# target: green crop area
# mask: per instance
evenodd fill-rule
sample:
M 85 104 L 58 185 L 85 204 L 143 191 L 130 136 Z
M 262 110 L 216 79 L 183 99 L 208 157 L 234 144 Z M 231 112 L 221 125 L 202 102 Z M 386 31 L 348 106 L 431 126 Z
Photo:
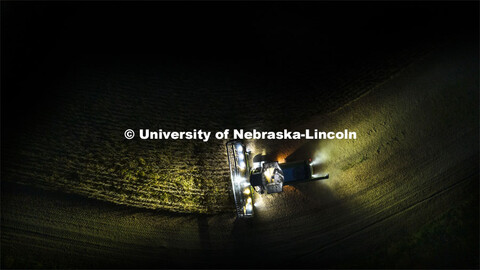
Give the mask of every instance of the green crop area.
M 228 172 L 225 166 L 215 166 L 214 162 L 220 162 L 224 157 L 222 144 L 205 146 L 187 142 L 174 143 L 156 142 L 147 142 L 143 145 L 128 142 L 113 144 L 97 141 L 87 136 L 84 141 L 71 136 L 65 137 L 59 136 L 57 140 L 50 137 L 42 137 L 30 147 L 33 151 L 23 151 L 21 159 L 31 167 L 27 170 L 11 171 L 22 184 L 33 185 L 41 187 L 75 193 L 89 197 L 108 201 L 120 204 L 152 209 L 168 210 L 175 212 L 214 213 L 231 209 Z M 204 161 L 207 151 L 215 151 L 216 158 Z M 117 137 L 122 133 L 116 135 L 112 133 L 103 135 Z M 52 154 L 49 158 L 44 158 L 46 152 Z M 89 144 L 96 146 L 90 147 L 84 147 Z

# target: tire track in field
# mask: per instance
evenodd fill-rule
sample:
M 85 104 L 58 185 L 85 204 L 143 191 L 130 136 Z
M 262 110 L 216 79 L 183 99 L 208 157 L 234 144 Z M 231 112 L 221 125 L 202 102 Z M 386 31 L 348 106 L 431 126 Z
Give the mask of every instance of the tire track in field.
M 308 253 L 302 255 L 301 257 L 304 258 L 315 254 L 319 254 L 346 240 L 350 239 L 361 234 L 363 232 L 401 215 L 411 210 L 416 207 L 448 192 L 456 188 L 460 188 L 462 185 L 466 185 L 471 184 L 472 179 L 478 178 L 478 173 L 473 173 L 450 186 L 441 190 L 437 191 L 429 196 L 421 199 L 413 203 L 402 209 L 387 216 L 381 218 L 363 227 L 362 227 L 355 231 L 331 242 L 325 244 L 321 249 Z

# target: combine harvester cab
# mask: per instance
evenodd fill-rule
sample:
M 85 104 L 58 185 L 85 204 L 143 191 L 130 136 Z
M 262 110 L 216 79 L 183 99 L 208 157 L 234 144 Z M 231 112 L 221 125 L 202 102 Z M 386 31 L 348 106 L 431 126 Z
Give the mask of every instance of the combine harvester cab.
M 300 161 L 284 163 L 278 163 L 277 161 L 269 162 L 262 161 L 253 163 L 253 168 L 250 168 L 249 163 L 250 152 L 247 152 L 245 145 L 241 140 L 233 140 L 226 143 L 228 160 L 237 215 L 237 217 L 242 218 L 252 217 L 254 215 L 253 190 L 261 194 L 266 193 L 270 194 L 283 192 L 283 185 L 288 185 L 326 179 L 330 178 L 328 174 L 319 177 L 314 175 L 311 164 L 311 160 L 307 161 Z

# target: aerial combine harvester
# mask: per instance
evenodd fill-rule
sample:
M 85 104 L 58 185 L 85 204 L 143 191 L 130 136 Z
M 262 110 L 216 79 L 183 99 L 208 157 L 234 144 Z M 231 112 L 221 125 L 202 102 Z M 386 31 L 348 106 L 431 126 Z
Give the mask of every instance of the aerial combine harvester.
M 280 163 L 277 161 L 267 161 L 264 156 L 260 155 L 254 156 L 250 165 L 251 154 L 246 148 L 244 144 L 241 140 L 233 140 L 226 143 L 227 154 L 230 171 L 230 175 L 237 214 L 238 218 L 244 218 L 253 217 L 254 213 L 254 208 L 253 193 L 254 191 L 260 194 L 266 193 L 270 194 L 275 193 L 279 193 L 283 191 L 283 186 L 299 183 L 321 180 L 330 178 L 328 174 L 319 177 L 314 175 L 311 160 L 304 160 L 292 162 Z

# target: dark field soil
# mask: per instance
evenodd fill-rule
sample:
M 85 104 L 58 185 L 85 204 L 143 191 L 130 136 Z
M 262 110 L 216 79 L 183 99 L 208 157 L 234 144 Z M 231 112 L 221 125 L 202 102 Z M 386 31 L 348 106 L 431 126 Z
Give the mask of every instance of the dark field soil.
M 377 267 L 436 267 L 436 253 L 411 262 L 407 249 L 432 241 L 443 253 L 454 245 L 458 254 L 444 265 L 471 267 L 478 265 L 478 232 L 470 227 L 478 223 L 478 114 L 474 113 L 478 108 L 478 52 L 467 46 L 450 46 L 427 52 L 409 52 L 395 58 L 385 67 L 366 66 L 361 76 L 352 77 L 343 85 L 332 85 L 342 90 L 338 96 L 330 96 L 319 87 L 314 97 L 300 104 L 296 96 L 275 99 L 262 118 L 257 117 L 265 101 L 248 98 L 262 89 L 253 78 L 236 79 L 234 74 L 225 72 L 214 79 L 197 72 L 170 75 L 144 70 L 106 70 L 85 68 L 71 75 L 78 79 L 64 85 L 70 88 L 54 117 L 39 118 L 38 124 L 20 140 L 18 153 L 8 152 L 6 173 L 2 180 L 2 266 L 7 267 L 138 267 L 219 266 L 254 267 L 277 266 L 328 267 Z M 264 149 L 280 158 L 311 155 L 323 162 L 315 170 L 330 173 L 330 180 L 285 188 L 282 194 L 256 196 L 258 215 L 251 221 L 235 220 L 223 142 L 214 140 L 207 143 L 192 142 L 124 140 L 122 132 L 127 128 L 160 127 L 166 130 L 180 130 L 193 127 L 214 130 L 233 126 L 237 128 L 282 127 L 297 129 L 352 130 L 357 132 L 357 141 L 338 140 L 314 142 L 296 141 L 249 141 L 249 145 L 258 151 Z M 448 219 L 451 211 L 466 213 L 467 220 L 451 226 L 472 230 L 472 235 L 462 238 L 448 238 L 448 244 L 442 244 L 443 231 L 433 230 Z M 295 114 L 281 111 L 288 105 Z M 196 99 L 205 100 L 202 105 L 191 101 Z M 386 262 L 380 258 L 389 255 L 390 260 Z
M 1 252 L 1 268 L 399 268 L 479 268 L 479 120 L 478 3 L 463 3 L 452 9 L 453 3 L 392 3 L 279 3 L 251 5 L 150 3 L 134 6 L 130 2 L 110 4 L 102 3 L 24 3 L 2 2 Z M 263 152 L 276 161 L 315 160 L 314 172 L 331 175 L 328 180 L 286 186 L 281 194 L 255 195 L 255 217 L 246 221 L 236 219 L 224 141 L 146 140 L 124 138 L 124 130 L 142 128 L 172 131 L 242 129 L 268 131 L 288 130 L 355 131 L 357 140 L 250 140 L 245 142 L 254 154 Z

